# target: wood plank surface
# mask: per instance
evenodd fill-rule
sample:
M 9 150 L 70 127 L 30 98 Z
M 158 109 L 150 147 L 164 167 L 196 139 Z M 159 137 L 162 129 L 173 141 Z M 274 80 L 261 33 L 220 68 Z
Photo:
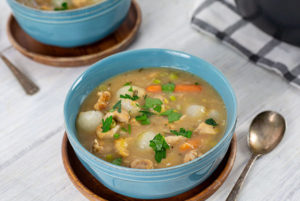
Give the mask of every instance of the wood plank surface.
M 287 83 L 275 74 L 250 63 L 238 54 L 215 39 L 197 32 L 191 28 L 189 22 L 191 13 L 198 0 L 137 0 L 142 10 L 143 20 L 137 39 L 128 49 L 153 48 L 167 48 L 184 51 L 202 58 L 213 64 L 222 71 L 232 84 L 238 99 L 238 121 L 237 128 L 238 150 L 235 164 L 233 170 L 224 184 L 208 201 L 223 201 L 227 196 L 250 156 L 246 143 L 246 137 L 251 118 L 261 111 L 266 109 L 278 111 L 286 117 L 287 123 L 286 135 L 279 147 L 269 154 L 259 159 L 252 169 L 239 197 L 239 201 L 299 201 L 300 195 L 300 91 Z M 0 187 L 1 201 L 42 201 L 63 201 L 67 200 L 82 201 L 86 200 L 69 180 L 62 165 L 61 152 L 61 143 L 64 132 L 63 113 L 63 103 L 68 89 L 73 82 L 87 67 L 82 67 L 70 69 L 64 68 L 47 67 L 32 61 L 10 47 L 4 53 L 9 59 L 38 84 L 41 89 L 39 93 L 33 96 L 26 96 L 23 90 L 4 63 L 0 61 L 0 180 Z M 10 45 L 6 35 L 6 21 L 11 11 L 5 1 L 0 1 L 0 50 L 6 49 Z

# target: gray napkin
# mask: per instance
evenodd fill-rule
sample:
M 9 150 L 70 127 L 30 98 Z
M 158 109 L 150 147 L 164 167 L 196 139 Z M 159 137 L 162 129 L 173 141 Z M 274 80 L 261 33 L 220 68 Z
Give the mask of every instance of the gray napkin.
M 198 5 L 192 16 L 191 23 L 194 28 L 205 33 L 211 34 L 244 55 L 251 61 L 267 69 L 274 71 L 288 81 L 292 85 L 300 88 L 300 48 L 278 40 L 267 34 L 259 29 L 250 22 L 243 19 L 238 13 L 233 0 L 206 0 L 199 5 Z

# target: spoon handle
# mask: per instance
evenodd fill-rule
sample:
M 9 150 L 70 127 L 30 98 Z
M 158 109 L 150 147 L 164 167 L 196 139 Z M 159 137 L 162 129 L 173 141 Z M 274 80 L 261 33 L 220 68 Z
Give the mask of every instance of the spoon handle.
M 34 83 L 23 73 L 14 65 L 2 54 L 0 52 L 0 57 L 5 63 L 9 68 L 15 76 L 25 91 L 28 95 L 32 95 L 39 91 L 39 87 Z
M 249 160 L 243 171 L 238 179 L 235 184 L 227 198 L 226 201 L 236 201 L 237 196 L 240 190 L 249 171 L 249 170 L 252 166 L 258 157 L 260 155 L 253 154 Z

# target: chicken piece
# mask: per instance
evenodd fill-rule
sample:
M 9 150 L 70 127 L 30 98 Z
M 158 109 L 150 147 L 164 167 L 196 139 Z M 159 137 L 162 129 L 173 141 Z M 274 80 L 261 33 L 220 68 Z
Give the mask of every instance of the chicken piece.
M 165 137 L 166 142 L 170 145 L 174 145 L 186 139 L 184 138 L 186 137 L 181 136 L 177 136 L 173 135 L 175 136 L 169 136 Z
M 101 146 L 97 139 L 94 139 L 92 147 L 92 151 L 95 153 L 96 153 L 100 152 L 104 149 L 102 145 Z
M 201 122 L 198 127 L 194 130 L 195 133 L 202 134 L 209 134 L 213 135 L 217 133 L 217 129 L 215 128 L 211 125 L 206 124 L 205 122 Z
M 98 94 L 97 94 L 99 97 L 96 104 L 94 105 L 94 109 L 97 110 L 101 110 L 107 107 L 108 103 L 109 99 L 110 101 L 111 95 L 109 91 L 104 91 L 102 92 L 98 92 Z
M 92 151 L 95 153 L 105 153 L 103 154 L 111 153 L 112 151 L 112 147 L 110 146 L 105 146 L 105 142 L 103 141 L 97 140 L 99 139 L 94 139 L 92 147 Z
M 198 156 L 198 154 L 196 150 L 193 150 L 189 151 L 189 152 L 185 154 L 184 159 L 184 163 L 191 161 L 197 158 Z
M 153 169 L 153 162 L 151 160 L 145 159 L 136 159 L 132 161 L 130 165 L 131 168 L 144 169 Z
M 112 136 L 120 130 L 120 125 L 116 125 L 115 127 L 110 130 L 106 132 L 102 132 L 102 124 L 100 124 L 97 128 L 96 130 L 97 136 L 99 139 L 110 139 L 114 137 Z
M 128 145 L 127 140 L 125 138 L 121 138 L 117 140 L 115 140 L 115 148 L 118 154 L 119 154 L 123 157 L 125 157 L 129 156 Z
M 125 110 L 123 109 L 120 114 L 118 111 L 109 112 L 104 116 L 104 120 L 105 119 L 111 116 L 117 121 L 122 123 L 126 123 L 126 125 L 129 121 L 130 117 L 129 113 Z

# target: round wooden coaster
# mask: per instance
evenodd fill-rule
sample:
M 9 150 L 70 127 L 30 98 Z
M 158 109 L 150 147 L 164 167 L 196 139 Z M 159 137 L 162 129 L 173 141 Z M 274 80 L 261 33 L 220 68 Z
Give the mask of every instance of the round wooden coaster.
M 83 46 L 72 48 L 64 48 L 43 44 L 37 41 L 24 32 L 18 24 L 13 15 L 10 16 L 7 25 L 7 31 L 8 37 L 13 46 L 24 55 L 33 60 L 43 64 L 61 67 L 72 67 L 92 64 L 101 59 L 117 52 L 124 50 L 135 38 L 141 23 L 141 11 L 139 6 L 135 0 L 133 0 L 128 14 L 126 18 L 119 28 L 116 31 L 105 38 L 97 42 L 90 45 Z
M 128 201 L 137 201 L 141 199 L 132 198 L 121 195 L 114 192 L 107 188 L 103 185 L 91 175 L 79 161 L 67 138 L 67 136 L 65 133 L 62 144 L 62 157 L 64 166 L 67 173 L 72 182 L 79 191 L 87 198 L 92 201 L 105 201 L 109 200 Z M 205 200 L 218 190 L 220 186 L 224 183 L 230 172 L 234 164 L 237 148 L 236 141 L 236 137 L 234 134 L 231 144 L 227 153 L 220 165 L 210 177 L 202 183 L 196 187 L 182 194 L 173 197 L 162 199 L 154 199 L 150 201 L 178 201 L 178 200 L 182 201 L 186 200 L 191 201 L 201 201 Z

